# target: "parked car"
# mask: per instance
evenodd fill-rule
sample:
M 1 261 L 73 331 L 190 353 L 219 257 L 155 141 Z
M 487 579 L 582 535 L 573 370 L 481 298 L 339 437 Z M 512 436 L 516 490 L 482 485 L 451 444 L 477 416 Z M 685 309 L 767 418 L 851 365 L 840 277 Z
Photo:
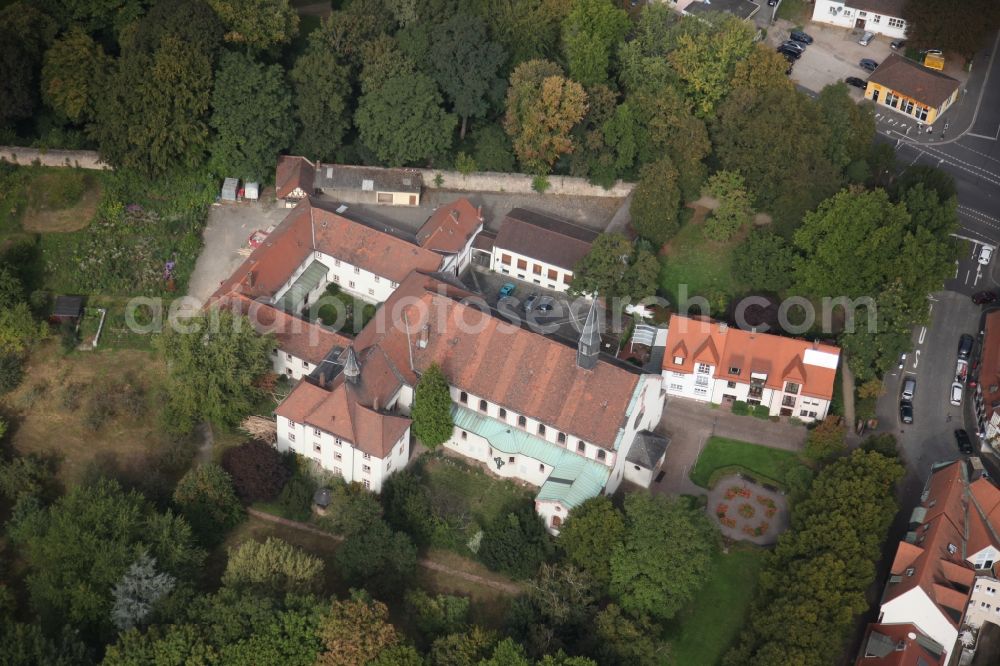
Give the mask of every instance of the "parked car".
M 867 71 L 872 72 L 878 67 L 879 63 L 871 59 L 863 59 L 859 62 L 859 66 Z
M 543 297 L 539 302 L 536 308 L 537 311 L 546 313 L 553 311 L 553 299 L 550 297 Z
M 862 45 L 867 47 L 875 37 L 874 33 L 866 30 L 858 41 L 858 44 Z
M 995 303 L 998 299 L 998 295 L 994 292 L 988 291 L 982 291 L 972 295 L 972 303 L 980 305 Z
M 957 446 L 960 452 L 967 455 L 974 453 L 974 449 L 970 438 L 966 430 L 962 429 L 953 430 Z
M 960 406 L 962 403 L 964 388 L 962 384 L 958 382 L 954 382 L 951 386 L 950 395 L 950 404 L 956 406 Z
M 968 334 L 963 334 L 960 338 L 958 349 L 958 355 L 959 359 L 968 359 L 972 351 L 974 343 L 974 339 L 972 335 Z
M 983 245 L 978 258 L 978 262 L 983 265 L 988 265 L 991 260 L 994 248 L 990 246 Z
M 507 282 L 502 285 L 498 293 L 499 298 L 503 299 L 508 297 L 512 295 L 515 291 L 516 287 L 513 283 Z
M 783 45 L 776 48 L 777 52 L 781 53 L 787 57 L 785 58 L 797 60 L 801 57 L 801 52 L 795 49 L 786 47 Z
M 848 77 L 845 79 L 845 83 L 851 86 L 856 87 L 860 89 L 866 89 L 867 85 L 866 81 L 860 78 L 856 77 Z
M 916 382 L 915 378 L 910 377 L 906 377 L 903 382 L 901 396 L 903 400 L 912 402 L 915 392 Z
M 778 0 L 768 0 L 768 6 L 771 7 L 775 6 L 778 2 Z
M 801 31 L 796 30 L 790 32 L 790 39 L 805 44 L 812 44 L 814 40 L 810 35 Z
M 895 40 L 890 43 L 890 47 L 894 50 L 901 50 L 905 48 L 906 42 L 905 40 Z
M 531 293 L 525 300 L 522 305 L 525 312 L 530 312 L 535 305 L 538 299 L 538 293 Z
M 800 53 L 804 53 L 806 49 L 806 45 L 796 41 L 791 40 L 787 40 L 781 44 L 781 47 L 793 49 L 797 50 Z
M 914 421 L 914 417 L 913 406 L 911 402 L 901 401 L 900 406 L 900 419 L 903 424 L 912 424 Z

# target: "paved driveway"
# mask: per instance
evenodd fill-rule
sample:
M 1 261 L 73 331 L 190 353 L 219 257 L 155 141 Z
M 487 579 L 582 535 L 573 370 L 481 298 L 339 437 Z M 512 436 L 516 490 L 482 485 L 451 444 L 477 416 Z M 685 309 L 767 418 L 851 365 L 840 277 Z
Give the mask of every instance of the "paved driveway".
M 692 483 L 688 476 L 708 438 L 714 435 L 786 450 L 798 451 L 803 449 L 807 432 L 804 426 L 735 415 L 721 408 L 713 408 L 704 403 L 688 399 L 668 397 L 662 419 L 658 430 L 671 436 L 671 443 L 662 470 L 666 474 L 661 482 L 652 486 L 652 491 L 669 494 L 704 494 L 706 490 Z
M 265 230 L 280 223 L 290 211 L 275 204 L 260 202 L 256 204 L 247 203 L 216 205 L 210 207 L 207 223 L 203 233 L 203 248 L 190 279 L 188 294 L 202 304 L 239 265 L 246 258 L 238 252 L 241 248 L 248 248 L 249 235 L 256 230 Z

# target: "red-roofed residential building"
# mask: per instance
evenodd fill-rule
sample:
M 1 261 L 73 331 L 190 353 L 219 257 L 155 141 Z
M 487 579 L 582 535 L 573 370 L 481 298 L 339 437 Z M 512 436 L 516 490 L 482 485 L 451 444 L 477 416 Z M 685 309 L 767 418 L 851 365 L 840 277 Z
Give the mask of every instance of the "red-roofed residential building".
M 773 335 L 741 330 L 713 320 L 673 315 L 670 319 L 662 367 L 663 384 L 668 394 L 719 404 L 741 401 L 768 407 L 771 415 L 793 416 L 805 421 L 821 420 L 826 417 L 832 396 L 840 352 L 838 347 Z
M 862 650 L 856 662 L 856 666 L 945 666 L 945 654 L 942 647 L 924 633 L 914 624 L 904 623 L 902 624 L 869 624 L 864 638 Z
M 972 481 L 965 460 L 935 465 L 921 496 L 921 502 L 911 515 L 909 531 L 898 547 L 881 603 L 878 623 L 869 626 L 869 636 L 888 636 L 903 649 L 888 651 L 883 648 L 889 642 L 878 638 L 868 643 L 857 661 L 858 666 L 882 666 L 888 664 L 919 664 L 916 656 L 927 650 L 940 656 L 927 664 L 948 664 L 960 635 L 967 630 L 974 635 L 985 621 L 1000 625 L 1000 583 L 997 579 L 996 569 L 1000 551 L 1000 522 L 1000 490 L 984 475 Z M 868 647 L 881 645 L 882 655 L 872 654 Z M 916 642 L 916 646 L 902 645 L 906 641 Z
M 658 374 L 645 374 L 631 366 L 600 358 L 597 306 L 593 305 L 577 349 L 508 323 L 460 300 L 470 294 L 436 277 L 414 272 L 401 284 L 347 350 L 328 356 L 331 378 L 319 371 L 297 386 L 277 410 L 278 447 L 315 459 L 325 468 L 378 490 L 384 477 L 400 467 L 397 435 L 403 422 L 384 422 L 408 416 L 418 378 L 433 362 L 439 365 L 450 383 L 456 427 L 445 447 L 489 466 L 499 476 L 514 478 L 539 486 L 535 507 L 554 533 L 576 505 L 602 492 L 614 492 L 634 459 L 661 461 L 666 442 L 650 433 L 659 423 L 664 400 Z M 346 476 L 344 443 L 370 457 L 360 476 Z M 644 447 L 643 456 L 633 456 L 633 445 Z

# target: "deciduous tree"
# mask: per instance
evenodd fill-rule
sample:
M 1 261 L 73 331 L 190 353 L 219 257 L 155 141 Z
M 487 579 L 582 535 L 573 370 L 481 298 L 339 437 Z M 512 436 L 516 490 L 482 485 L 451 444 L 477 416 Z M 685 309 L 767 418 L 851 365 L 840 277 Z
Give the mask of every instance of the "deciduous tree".
M 320 634 L 325 650 L 317 660 L 317 666 L 364 666 L 384 651 L 399 644 L 400 638 L 394 626 L 389 623 L 387 606 L 362 595 L 355 594 L 351 599 L 334 601 L 320 629 Z
M 281 598 L 287 593 L 301 593 L 315 591 L 320 585 L 324 566 L 322 560 L 301 550 L 280 539 L 270 537 L 263 543 L 249 539 L 235 548 L 229 549 L 227 565 L 222 578 L 222 584 L 233 589 L 253 591 Z
M 640 299 L 654 294 L 656 290 L 659 265 L 657 258 L 649 252 L 643 249 L 637 251 L 631 242 L 620 233 L 606 233 L 599 236 L 592 245 L 591 249 L 574 268 L 574 279 L 570 289 L 571 293 L 579 295 L 595 293 L 608 298 L 625 297 Z
M 191 525 L 194 532 L 201 542 L 207 545 L 213 545 L 221 541 L 229 531 L 244 519 L 244 510 L 235 493 L 232 479 L 227 472 L 215 463 L 206 463 L 193 468 L 183 476 L 176 486 L 173 497 L 174 502 Z
M 215 316 L 188 320 L 188 333 L 170 328 L 156 341 L 169 366 L 168 394 L 170 414 L 178 430 L 190 429 L 201 418 L 234 427 L 248 414 L 262 397 L 259 381 L 270 371 L 269 355 L 272 344 L 268 337 L 259 335 L 245 317 L 238 317 L 227 311 L 219 311 Z
M 418 72 L 391 76 L 382 86 L 363 95 L 354 118 L 362 140 L 387 166 L 398 166 L 429 161 L 445 153 L 451 146 L 458 118 L 442 109 L 443 101 L 434 81 L 424 74 Z
M 557 65 L 544 60 L 533 60 L 520 64 L 512 73 L 507 94 L 504 128 L 513 141 L 514 150 L 522 166 L 531 173 L 546 174 L 561 155 L 573 152 L 574 146 L 570 133 L 574 125 L 582 119 L 587 109 L 587 96 L 580 84 L 565 78 Z
M 54 42 L 46 52 L 42 74 L 42 95 L 48 105 L 74 123 L 86 122 L 94 119 L 98 96 L 102 94 L 106 76 L 110 66 L 110 61 L 100 44 L 95 43 L 91 37 L 78 28 L 74 28 Z
M 335 557 L 339 572 L 350 585 L 365 588 L 376 594 L 385 595 L 404 588 L 406 583 L 412 576 L 417 565 L 417 551 L 409 537 L 401 532 L 395 532 L 382 520 L 372 523 L 367 530 L 351 535 L 337 551 Z
M 265 50 L 277 45 L 289 43 L 298 33 L 299 17 L 287 0 L 207 0 L 220 17 L 226 29 L 225 40 L 255 50 Z
M 568 561 L 587 572 L 598 586 L 603 590 L 609 584 L 611 575 L 610 564 L 611 554 L 615 545 L 623 540 L 625 529 L 624 521 L 621 514 L 612 504 L 607 496 L 601 495 L 588 500 L 574 509 L 560 530 L 559 545 L 565 552 Z
M 222 467 L 231 476 L 236 493 L 246 503 L 274 500 L 292 474 L 288 464 L 280 453 L 270 445 L 254 440 L 226 450 L 222 458 Z
M 747 23 L 735 17 L 721 13 L 707 20 L 700 17 L 687 17 L 682 21 L 691 25 L 678 36 L 676 47 L 669 52 L 667 59 L 683 81 L 689 98 L 693 100 L 698 116 L 707 117 L 713 116 L 716 105 L 729 91 L 737 63 L 746 60 L 753 50 L 753 31 Z
M 533 575 L 544 560 L 549 549 L 548 536 L 540 518 L 530 505 L 522 505 L 514 510 L 500 513 L 485 528 L 478 555 L 481 561 L 493 570 L 521 578 L 527 578 Z
M 719 204 L 705 224 L 705 235 L 715 240 L 727 241 L 752 221 L 753 212 L 750 205 L 750 199 L 745 187 L 743 179 L 739 174 L 723 170 L 717 172 L 710 177 L 705 187 L 705 194 L 716 199 Z
M 783 292 L 793 284 L 794 276 L 795 253 L 784 238 L 767 229 L 754 229 L 745 240 L 734 249 L 733 256 L 732 273 L 735 280 L 753 290 L 772 292 Z
M 562 24 L 562 44 L 570 75 L 574 80 L 587 87 L 607 83 L 615 49 L 622 42 L 630 27 L 630 21 L 627 13 L 606 0 L 577 0 Z
M 210 121 L 217 134 L 212 147 L 212 165 L 217 173 L 249 180 L 262 180 L 273 171 L 275 156 L 291 144 L 295 131 L 290 94 L 283 69 L 278 65 L 264 65 L 246 54 L 227 52 L 222 55 L 212 95 L 213 113 Z
M 630 209 L 632 228 L 642 237 L 659 247 L 676 234 L 679 229 L 678 215 L 681 201 L 680 191 L 677 184 L 678 178 L 677 170 L 669 159 L 665 157 L 643 167 L 639 181 L 634 191 Z
M 30 117 L 38 101 L 39 77 L 44 53 L 56 34 L 56 24 L 50 17 L 31 4 L 24 2 L 14 2 L 0 9 L 0 125 L 6 125 L 9 121 Z
M 826 154 L 835 167 L 842 170 L 852 163 L 865 157 L 875 137 L 875 124 L 874 113 L 870 105 L 859 105 L 851 98 L 846 83 L 837 83 L 823 88 L 817 100 L 817 104 L 823 123 L 827 130 L 827 139 Z
M 412 589 L 405 594 L 405 603 L 408 613 L 427 644 L 441 636 L 464 631 L 467 627 L 469 607 L 468 598 L 441 594 L 432 596 L 419 589 Z
M 957 52 L 968 58 L 973 56 L 983 43 L 1000 25 L 1000 6 L 990 0 L 967 0 L 949 8 L 954 11 L 941 12 L 941 6 L 933 0 L 909 0 L 903 6 L 902 17 L 906 22 L 906 38 L 913 46 Z
M 842 454 L 846 449 L 846 443 L 845 439 L 846 427 L 835 418 L 827 418 L 809 431 L 804 452 L 807 457 L 817 463 L 825 463 Z
M 352 124 L 349 109 L 351 90 L 348 68 L 340 63 L 336 55 L 324 42 L 317 31 L 310 35 L 308 49 L 298 58 L 289 74 L 294 89 L 296 116 L 299 122 L 298 136 L 294 143 L 296 153 L 315 157 L 321 160 L 331 160 L 341 146 L 345 134 Z
M 426 446 L 432 449 L 442 444 L 452 436 L 454 425 L 451 413 L 452 404 L 447 380 L 437 364 L 431 364 L 421 376 L 414 393 L 414 403 L 411 415 L 413 422 L 413 430 L 418 439 Z
M 704 513 L 691 508 L 681 499 L 669 500 L 663 497 L 644 494 L 629 494 L 625 501 L 625 538 L 615 546 L 611 558 L 611 593 L 625 611 L 634 617 L 646 616 L 663 620 L 672 618 L 694 595 L 703 583 L 710 566 L 717 536 Z

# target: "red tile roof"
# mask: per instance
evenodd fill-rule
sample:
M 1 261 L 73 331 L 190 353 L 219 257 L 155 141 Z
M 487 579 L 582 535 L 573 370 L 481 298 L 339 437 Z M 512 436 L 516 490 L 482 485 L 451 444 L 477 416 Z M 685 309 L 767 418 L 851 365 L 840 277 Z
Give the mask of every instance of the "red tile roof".
M 937 654 L 926 646 L 935 644 L 915 625 L 910 623 L 892 624 L 872 624 L 868 625 L 856 666 L 944 666 L 944 654 Z
M 890 573 L 900 578 L 895 582 L 889 581 L 881 603 L 885 604 L 918 587 L 939 607 L 944 617 L 957 628 L 964 613 L 975 573 L 965 560 L 966 492 L 966 478 L 964 474 L 964 462 L 959 461 L 937 469 L 930 478 L 926 498 L 921 504 L 926 512 L 920 526 L 916 528 L 916 544 L 901 542 Z
M 304 157 L 292 156 L 280 156 L 277 161 L 275 184 L 277 198 L 285 198 L 298 188 L 308 195 L 314 193 L 315 165 Z
M 959 87 L 959 81 L 892 52 L 875 70 L 869 77 L 868 81 L 882 86 L 934 108 L 940 107 Z
M 662 366 L 664 370 L 691 374 L 698 362 L 715 366 L 714 378 L 749 383 L 751 373 L 763 373 L 767 375 L 765 387 L 780 391 L 784 389 L 785 380 L 800 384 L 802 395 L 830 400 L 832 395 L 840 349 L 834 346 L 763 333 L 755 333 L 731 327 L 708 319 L 671 315 Z M 730 368 L 739 368 L 740 374 L 730 374 Z M 682 363 L 674 363 L 675 356 L 682 358 Z
M 439 364 L 452 385 L 514 412 L 542 421 L 548 426 L 606 448 L 613 448 L 639 378 L 637 374 L 601 360 L 592 371 L 577 367 L 575 349 L 530 331 L 513 326 L 453 297 L 464 295 L 453 287 L 415 272 L 400 286 L 356 339 L 356 348 L 380 347 L 408 384 L 416 384 L 418 374 L 432 363 Z M 419 339 L 425 331 L 426 344 Z
M 267 304 L 249 299 L 240 294 L 234 293 L 215 300 L 214 305 L 227 308 L 246 316 L 257 331 L 263 335 L 273 335 L 277 347 L 282 351 L 314 364 L 319 364 L 330 350 L 336 346 L 346 347 L 351 343 L 350 339 L 340 334 L 277 309 Z
M 273 296 L 288 280 L 297 268 L 316 250 L 393 281 L 400 282 L 413 270 L 434 271 L 442 265 L 440 255 L 386 232 L 346 218 L 316 205 L 307 197 L 301 201 L 266 239 L 217 290 L 213 299 L 235 292 L 252 298 Z
M 472 205 L 467 199 L 463 198 L 437 208 L 417 233 L 417 240 L 421 247 L 438 252 L 451 254 L 460 252 L 483 224 L 481 210 Z

